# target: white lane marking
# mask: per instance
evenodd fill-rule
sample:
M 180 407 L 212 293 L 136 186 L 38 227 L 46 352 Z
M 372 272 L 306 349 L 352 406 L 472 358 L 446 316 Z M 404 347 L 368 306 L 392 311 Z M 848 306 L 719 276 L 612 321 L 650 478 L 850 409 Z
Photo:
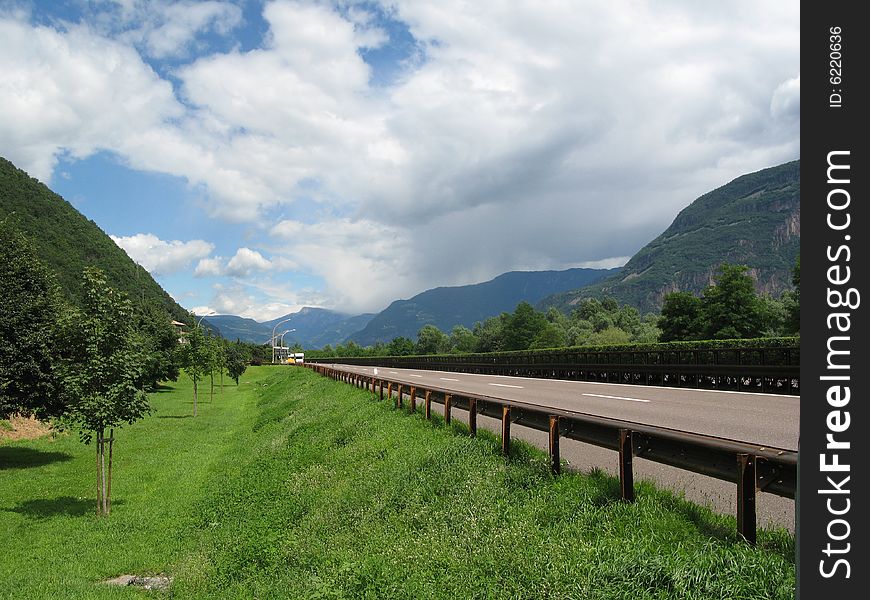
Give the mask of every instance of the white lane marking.
M 534 381 L 547 382 L 560 384 L 578 384 L 603 386 L 626 387 L 635 387 L 634 385 L 610 383 L 604 382 L 581 380 L 571 380 L 550 378 L 528 377 L 521 377 L 505 375 L 484 374 L 472 373 L 464 373 L 465 376 L 494 378 L 519 379 Z M 785 394 L 770 393 L 751 391 L 723 390 L 653 385 L 648 386 L 639 386 L 656 389 L 673 390 L 684 392 L 694 392 L 762 396 L 768 396 L 783 399 L 791 398 L 797 401 L 801 397 Z
M 651 400 L 623 397 L 597 394 L 583 393 L 581 395 L 587 396 L 596 397 L 625 400 L 639 402 L 649 403 Z
M 488 385 L 501 387 L 514 388 L 523 389 L 523 386 L 512 385 L 504 384 L 493 383 L 489 383 Z
M 458 379 L 446 378 L 442 377 L 438 379 L 440 379 L 444 381 L 449 381 L 456 382 L 460 381 Z
M 389 374 L 398 374 L 397 372 L 391 371 L 390 370 Z
M 422 378 L 424 376 L 413 374 L 409 374 L 408 377 Z

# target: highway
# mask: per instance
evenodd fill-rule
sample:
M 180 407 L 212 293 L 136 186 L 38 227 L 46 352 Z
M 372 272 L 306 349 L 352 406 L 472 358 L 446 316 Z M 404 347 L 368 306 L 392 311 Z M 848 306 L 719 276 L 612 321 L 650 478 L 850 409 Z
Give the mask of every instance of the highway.
M 524 402 L 541 406 L 712 436 L 774 448 L 797 451 L 798 447 L 800 404 L 800 397 L 747 392 L 706 390 L 515 377 L 379 367 L 366 367 L 336 363 L 325 365 L 347 372 L 380 377 L 412 386 L 437 388 L 457 395 L 470 394 Z M 642 459 L 635 458 L 635 478 L 652 480 L 660 487 L 671 489 L 689 500 L 725 514 L 734 514 L 736 503 L 736 487 L 730 483 Z M 598 467 L 612 474 L 617 474 L 616 452 L 568 439 L 562 439 L 562 456 L 572 470 L 583 471 Z M 759 526 L 779 526 L 794 531 L 794 500 L 759 492 L 756 506 Z M 547 433 L 517 426 L 513 434 L 543 449 L 547 449 Z M 498 433 L 500 425 L 498 420 L 478 416 L 478 425 Z M 464 411 L 454 410 L 454 418 L 460 418 Z
M 471 394 L 525 402 L 537 405 L 701 434 L 788 450 L 798 450 L 800 397 L 746 392 L 707 390 L 514 377 L 378 367 L 380 377 L 417 386 L 429 386 L 448 390 L 458 395 Z M 373 367 L 335 364 L 336 369 L 373 376 Z

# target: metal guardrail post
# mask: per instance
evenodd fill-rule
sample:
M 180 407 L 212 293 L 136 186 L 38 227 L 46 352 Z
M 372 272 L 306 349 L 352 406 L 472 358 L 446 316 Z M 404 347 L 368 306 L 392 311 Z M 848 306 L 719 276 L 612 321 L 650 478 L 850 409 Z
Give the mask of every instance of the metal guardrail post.
M 468 418 L 469 420 L 469 433 L 472 437 L 476 436 L 477 428 L 477 415 L 476 398 L 469 398 Z
M 416 412 L 416 388 L 413 386 L 411 386 L 410 391 L 409 402 L 410 410 L 412 413 Z
M 511 407 L 507 405 L 502 407 L 502 454 L 508 457 L 510 450 L 510 436 L 511 414 Z
M 397 397 L 395 403 L 395 407 L 400 410 L 403 406 L 403 386 L 400 384 L 398 384 L 397 389 Z
M 379 379 L 378 382 L 379 393 L 379 397 L 381 401 L 384 399 L 384 383 L 382 379 Z
M 625 501 L 630 502 L 634 501 L 633 471 L 632 467 L 633 457 L 632 432 L 627 429 L 619 429 L 619 469 L 622 498 Z
M 737 495 L 737 523 L 738 531 L 751 546 L 756 544 L 756 509 L 755 505 L 756 495 L 756 457 L 745 453 L 737 454 L 738 472 Z
M 449 394 L 445 394 L 444 399 L 444 416 L 445 424 L 449 425 L 451 421 L 452 403 L 452 396 Z
M 559 439 L 559 416 L 549 416 L 549 451 L 551 467 L 551 472 L 555 475 L 560 474 L 561 470 L 560 450 Z
M 426 390 L 424 400 L 424 415 L 426 420 L 431 420 L 431 390 Z
M 392 382 L 388 382 L 387 387 L 387 397 L 388 399 L 392 399 Z

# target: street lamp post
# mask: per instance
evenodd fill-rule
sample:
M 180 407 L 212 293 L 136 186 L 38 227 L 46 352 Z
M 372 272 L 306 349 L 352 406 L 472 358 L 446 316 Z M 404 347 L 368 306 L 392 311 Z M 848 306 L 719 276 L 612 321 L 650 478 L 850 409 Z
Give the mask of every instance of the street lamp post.
M 279 347 L 282 351 L 282 355 L 283 355 L 284 343 L 284 335 L 288 333 L 296 331 L 295 327 L 294 329 L 289 329 L 284 331 L 276 337 L 279 337 L 280 339 Z M 273 339 L 273 350 L 274 348 L 274 343 L 275 341 Z
M 277 327 L 282 324 L 291 320 L 293 316 L 291 316 L 275 324 L 272 331 L 272 336 L 270 341 L 272 348 L 272 364 L 276 363 L 275 362 L 275 340 Z

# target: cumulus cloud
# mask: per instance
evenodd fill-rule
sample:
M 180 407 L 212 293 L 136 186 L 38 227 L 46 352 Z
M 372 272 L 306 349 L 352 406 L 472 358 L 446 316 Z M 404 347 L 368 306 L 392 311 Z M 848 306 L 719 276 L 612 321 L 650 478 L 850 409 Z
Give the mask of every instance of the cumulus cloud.
M 176 240 L 170 241 L 164 241 L 149 232 L 126 237 L 110 236 L 115 243 L 120 247 L 136 262 L 142 266 L 153 275 L 168 275 L 184 270 L 195 260 L 207 256 L 214 248 L 213 244 L 202 240 L 193 240 L 185 242 Z
M 432 286 L 476 282 L 512 269 L 614 264 L 657 235 L 689 201 L 738 175 L 799 157 L 799 11 L 789 3 L 737 0 L 721 3 L 629 1 L 542 4 L 533 0 L 419 3 L 289 2 L 267 2 L 263 14 L 269 30 L 261 48 L 202 55 L 173 68 L 174 87 L 155 73 L 139 56 L 183 55 L 204 31 L 225 32 L 238 25 L 240 16 L 228 2 L 157 3 L 140 28 L 37 27 L 15 18 L 0 19 L 0 150 L 35 175 L 47 180 L 59 153 L 81 158 L 101 148 L 117 153 L 135 168 L 179 175 L 206 190 L 206 208 L 214 217 L 255 222 L 268 210 L 302 201 L 324 206 L 306 222 L 285 219 L 271 231 L 290 251 L 274 250 L 268 259 L 253 249 L 224 261 L 203 256 L 194 272 L 201 277 L 227 273 L 238 277 L 296 267 L 297 256 L 304 255 L 303 268 L 325 280 L 333 305 L 368 310 Z M 384 44 L 389 34 L 376 24 L 375 7 L 407 26 L 425 60 L 408 62 L 394 84 L 377 87 L 361 50 Z M 133 14 L 147 4 L 132 0 L 122 4 Z M 168 19 L 170 9 L 184 12 L 183 18 Z
M 238 249 L 236 253 L 228 262 L 226 266 L 225 273 L 230 276 L 237 277 L 245 277 L 256 271 L 262 271 L 272 269 L 272 263 L 264 257 L 258 252 L 245 247 Z
M 198 262 L 194 272 L 194 277 L 218 277 L 225 276 L 237 278 L 246 278 L 257 272 L 285 268 L 290 265 L 295 266 L 296 263 L 283 258 L 273 261 L 268 260 L 259 252 L 246 247 L 242 247 L 228 260 L 218 256 L 203 258 Z

